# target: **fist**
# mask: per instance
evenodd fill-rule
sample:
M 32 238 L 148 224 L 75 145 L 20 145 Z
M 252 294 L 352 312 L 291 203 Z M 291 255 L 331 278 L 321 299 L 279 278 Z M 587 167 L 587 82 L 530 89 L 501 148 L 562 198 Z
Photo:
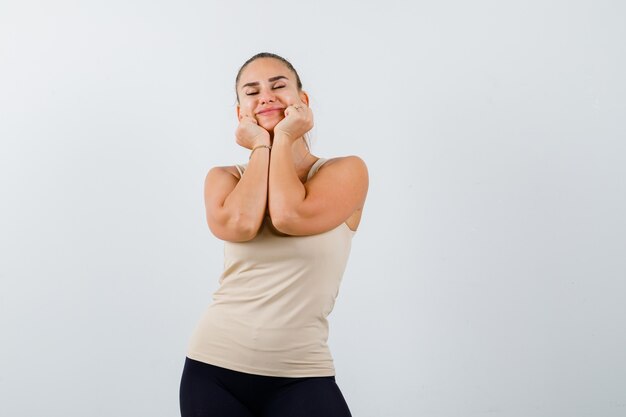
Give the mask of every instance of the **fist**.
M 270 136 L 269 132 L 259 125 L 256 119 L 249 115 L 243 115 L 235 132 L 237 144 L 245 148 L 250 149 L 258 145 L 269 144 L 270 142 Z
M 298 103 L 300 104 L 289 105 L 285 110 L 285 118 L 278 123 L 274 128 L 274 134 L 281 134 L 288 137 L 292 140 L 296 140 L 313 128 L 313 114 L 310 108 L 305 103 Z

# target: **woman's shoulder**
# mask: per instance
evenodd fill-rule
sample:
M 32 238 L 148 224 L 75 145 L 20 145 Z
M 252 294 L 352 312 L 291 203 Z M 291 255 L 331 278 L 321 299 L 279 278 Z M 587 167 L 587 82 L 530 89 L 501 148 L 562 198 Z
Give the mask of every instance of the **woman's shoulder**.
M 234 177 L 238 180 L 240 179 L 247 166 L 247 162 L 246 164 L 237 164 L 229 166 L 216 166 L 211 168 L 208 172 L 206 177 L 225 176 L 230 176 Z
M 354 155 L 348 155 L 346 156 L 342 156 L 327 158 L 319 158 L 323 159 L 322 164 L 319 169 L 321 171 L 324 167 L 328 168 L 334 166 L 334 169 L 341 170 L 345 169 L 350 170 L 362 171 L 367 173 L 367 167 L 363 159 L 358 156 Z

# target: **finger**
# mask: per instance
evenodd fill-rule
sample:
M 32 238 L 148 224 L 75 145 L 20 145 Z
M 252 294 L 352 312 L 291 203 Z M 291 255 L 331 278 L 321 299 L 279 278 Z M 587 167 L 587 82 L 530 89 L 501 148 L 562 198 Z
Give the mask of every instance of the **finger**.
M 285 110 L 285 116 L 287 116 L 293 112 L 298 113 L 301 109 L 301 107 L 297 104 L 292 104 L 294 105 L 289 105 Z
M 245 114 L 243 119 L 246 121 L 253 122 L 251 123 L 258 124 L 256 118 L 255 118 L 250 114 Z

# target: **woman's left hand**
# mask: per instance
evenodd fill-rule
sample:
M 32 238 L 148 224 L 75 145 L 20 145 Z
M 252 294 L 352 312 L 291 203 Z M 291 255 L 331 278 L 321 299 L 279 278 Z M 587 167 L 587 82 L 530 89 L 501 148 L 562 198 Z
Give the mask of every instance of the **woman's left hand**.
M 290 105 L 284 110 L 285 118 L 278 123 L 274 128 L 274 137 L 278 134 L 283 135 L 293 141 L 299 138 L 312 129 L 313 125 L 313 114 L 310 108 L 305 104 L 301 102 L 301 103 Z

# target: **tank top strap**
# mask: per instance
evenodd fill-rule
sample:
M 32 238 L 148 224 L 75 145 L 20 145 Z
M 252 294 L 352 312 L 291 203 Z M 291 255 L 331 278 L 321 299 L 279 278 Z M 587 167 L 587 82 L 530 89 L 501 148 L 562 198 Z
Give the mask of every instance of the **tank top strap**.
M 328 159 L 326 158 L 319 158 L 311 167 L 307 176 L 307 181 L 311 179 L 319 169 Z
M 247 163 L 245 164 L 236 164 L 235 166 L 238 171 L 240 175 L 240 177 L 243 176 L 243 173 L 247 167 L 248 164 Z

